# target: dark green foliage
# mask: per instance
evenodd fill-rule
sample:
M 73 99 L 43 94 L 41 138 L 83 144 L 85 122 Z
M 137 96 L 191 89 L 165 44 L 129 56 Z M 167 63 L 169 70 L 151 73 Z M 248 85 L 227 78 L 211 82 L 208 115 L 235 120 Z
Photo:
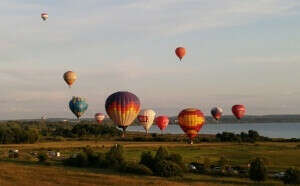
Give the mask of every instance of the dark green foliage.
M 106 153 L 105 158 L 108 163 L 109 161 L 109 166 L 113 167 L 117 167 L 121 165 L 125 160 L 124 157 L 124 153 L 123 146 L 118 144 L 117 144 L 114 146 Z
M 224 142 L 247 142 L 254 143 L 256 141 L 270 141 L 271 139 L 266 137 L 260 136 L 258 132 L 253 130 L 249 130 L 248 133 L 242 132 L 240 134 L 236 134 L 229 132 L 218 133 L 216 136 L 217 140 Z
M 150 168 L 151 169 L 153 169 L 154 168 L 155 160 L 151 152 L 152 151 L 146 151 L 148 152 L 143 152 L 141 156 L 140 164 L 142 164 Z
M 298 169 L 292 168 L 290 168 L 286 170 L 285 173 L 284 177 L 283 178 L 283 182 L 286 184 L 300 184 L 300 170 Z
M 164 177 L 181 176 L 183 175 L 183 172 L 180 166 L 175 163 L 171 161 L 165 160 L 161 160 L 163 161 L 156 162 L 156 164 L 154 170 L 154 174 L 158 176 Z
M 251 180 L 258 181 L 265 181 L 267 177 L 267 170 L 264 164 L 264 161 L 262 159 L 258 158 L 255 158 L 257 159 L 251 161 L 251 163 L 249 171 L 249 176 Z
M 168 158 L 168 150 L 164 147 L 160 146 L 156 153 L 155 157 L 155 161 L 157 161 L 164 160 Z
M 133 162 L 126 162 L 122 164 L 119 169 L 121 173 L 122 172 L 127 173 L 131 173 L 143 175 L 152 175 L 153 173 L 148 167 L 142 164 L 138 164 Z
M 171 154 L 170 156 L 167 149 L 163 147 L 159 147 L 154 157 L 150 151 L 142 153 L 140 163 L 150 168 L 155 175 L 166 177 L 177 176 L 181 176 L 186 169 L 185 165 L 181 156 L 182 155 L 176 154 Z
M 47 154 L 45 152 L 42 152 L 38 153 L 37 159 L 38 157 L 39 162 L 46 162 L 48 158 Z

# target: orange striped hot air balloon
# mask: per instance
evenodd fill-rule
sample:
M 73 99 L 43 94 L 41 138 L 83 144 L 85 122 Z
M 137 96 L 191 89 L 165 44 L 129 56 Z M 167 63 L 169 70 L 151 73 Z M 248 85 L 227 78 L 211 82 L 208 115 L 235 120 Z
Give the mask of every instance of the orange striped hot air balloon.
M 178 122 L 181 128 L 191 140 L 191 145 L 193 142 L 193 138 L 197 136 L 202 127 L 205 123 L 205 118 L 203 114 L 199 109 L 192 108 L 188 108 L 181 111 L 178 116 Z

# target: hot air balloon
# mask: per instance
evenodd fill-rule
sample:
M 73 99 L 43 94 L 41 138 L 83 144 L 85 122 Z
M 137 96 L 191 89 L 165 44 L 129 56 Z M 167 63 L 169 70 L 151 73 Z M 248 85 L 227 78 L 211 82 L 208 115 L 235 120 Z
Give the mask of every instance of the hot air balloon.
M 223 112 L 222 108 L 218 107 L 214 107 L 213 109 L 212 107 L 211 114 L 215 120 L 218 120 L 216 121 L 220 120 L 221 117 Z
M 153 122 L 155 118 L 156 113 L 152 110 L 150 109 L 146 109 L 141 111 L 140 112 L 137 118 L 138 118 L 139 121 L 146 131 L 146 134 L 148 134 L 148 132 L 153 123 Z
M 175 49 L 175 52 L 177 56 L 180 60 L 181 61 L 184 56 L 185 56 L 186 52 L 185 48 L 181 47 L 179 47 Z
M 42 12 L 41 17 L 43 20 L 44 21 L 46 21 L 48 18 L 48 14 L 47 13 L 43 13 Z
M 86 103 L 84 98 L 76 97 L 75 96 L 70 100 L 69 105 L 69 107 L 71 111 L 75 114 L 78 119 L 82 116 L 87 109 L 88 108 L 88 104 Z
M 102 123 L 102 122 L 105 118 L 105 114 L 101 113 L 96 113 L 95 115 L 95 119 L 99 125 L 100 124 Z
M 205 118 L 203 114 L 200 110 L 193 108 L 188 108 L 181 111 L 178 116 L 178 122 L 182 130 L 184 131 L 191 141 L 191 144 L 193 144 L 193 138 L 197 136 L 198 132 L 200 131 L 202 127 L 205 123 Z
M 70 88 L 74 82 L 75 82 L 77 78 L 76 73 L 71 71 L 68 71 L 64 73 L 63 77 L 65 81 L 69 86 Z
M 139 98 L 135 95 L 129 92 L 124 91 L 121 91 L 114 93 L 107 98 L 106 100 L 105 107 L 106 111 L 109 116 L 114 122 L 118 127 L 123 129 L 123 137 L 125 136 L 125 132 L 127 127 L 132 124 L 132 123 L 136 118 L 138 114 L 140 111 L 140 102 Z
M 232 111 L 234 115 L 238 120 L 240 119 L 245 115 L 246 109 L 244 106 L 245 105 L 235 105 L 232 107 Z
M 155 120 L 155 122 L 160 129 L 161 131 L 162 134 L 163 132 L 163 130 L 167 127 L 169 122 L 169 118 L 166 116 L 158 116 Z

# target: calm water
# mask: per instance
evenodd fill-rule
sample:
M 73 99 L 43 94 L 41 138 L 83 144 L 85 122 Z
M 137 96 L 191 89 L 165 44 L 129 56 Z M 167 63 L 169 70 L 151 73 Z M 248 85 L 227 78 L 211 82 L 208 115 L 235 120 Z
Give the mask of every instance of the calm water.
M 220 133 L 224 131 L 230 132 L 239 133 L 243 131 L 246 132 L 249 130 L 256 130 L 260 135 L 268 137 L 277 138 L 300 138 L 300 123 L 251 123 L 247 124 L 210 124 L 204 125 L 201 131 L 200 130 L 200 134 L 215 134 Z M 183 132 L 179 126 L 177 125 L 170 125 L 165 129 L 164 133 L 175 134 L 183 134 Z M 142 126 L 131 126 L 126 130 L 131 131 L 137 131 L 144 132 L 144 130 Z M 149 129 L 151 133 L 160 133 L 160 129 L 155 125 L 151 125 L 153 126 Z

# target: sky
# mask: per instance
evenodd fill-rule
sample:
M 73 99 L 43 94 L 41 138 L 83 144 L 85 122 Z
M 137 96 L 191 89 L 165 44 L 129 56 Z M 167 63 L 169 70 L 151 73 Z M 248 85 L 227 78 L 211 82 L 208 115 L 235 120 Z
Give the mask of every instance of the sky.
M 219 106 L 223 108 L 225 114 L 230 114 L 232 104 L 245 104 L 248 114 L 300 114 L 300 88 L 299 84 L 300 54 L 300 1 L 294 0 L 143 0 L 0 0 L 0 7 L 0 120 L 13 119 L 28 119 L 39 118 L 44 115 L 48 117 L 74 117 L 66 105 L 73 96 L 86 97 L 89 108 L 83 117 L 93 117 L 95 112 L 105 112 L 104 104 L 107 97 L 117 91 L 130 91 L 140 98 L 142 108 L 152 108 L 160 115 L 176 116 L 182 109 L 192 107 L 198 108 L 208 115 L 212 107 Z M 78 77 L 72 88 L 68 88 L 62 78 L 63 73 L 69 70 L 76 72 Z M 179 46 L 186 47 L 187 53 L 180 64 L 173 50 Z M 40 15 L 44 11 L 50 15 L 47 21 L 42 21 Z

